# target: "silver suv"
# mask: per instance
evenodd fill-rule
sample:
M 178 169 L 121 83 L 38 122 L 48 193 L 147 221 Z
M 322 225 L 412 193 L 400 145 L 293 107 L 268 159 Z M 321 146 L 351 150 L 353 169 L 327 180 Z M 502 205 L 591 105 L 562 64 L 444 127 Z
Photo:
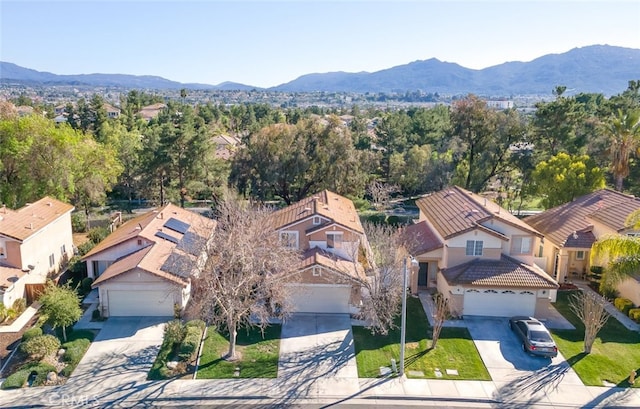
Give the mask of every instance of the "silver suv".
M 546 327 L 539 321 L 531 317 L 517 316 L 510 318 L 509 323 L 510 328 L 519 336 L 522 341 L 522 346 L 524 351 L 530 354 L 552 358 L 557 356 L 558 350 L 555 343 Z

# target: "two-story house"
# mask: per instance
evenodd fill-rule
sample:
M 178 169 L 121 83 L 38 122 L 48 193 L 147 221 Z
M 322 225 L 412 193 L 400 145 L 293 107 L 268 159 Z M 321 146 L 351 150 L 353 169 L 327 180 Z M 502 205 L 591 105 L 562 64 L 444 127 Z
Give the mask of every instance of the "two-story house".
M 191 295 L 191 277 L 205 261 L 205 245 L 213 232 L 215 225 L 213 220 L 171 204 L 167 205 L 134 218 L 125 223 L 107 237 L 83 257 L 87 267 L 88 276 L 94 279 L 92 286 L 99 289 L 100 308 L 103 316 L 173 316 L 175 307 L 181 309 L 185 307 Z
M 284 243 L 303 252 L 303 257 L 300 265 L 289 277 L 289 284 L 292 288 L 292 303 L 295 312 L 324 313 L 357 313 L 361 300 L 362 284 L 366 278 L 364 270 L 357 257 L 367 246 L 364 231 L 352 201 L 335 193 L 326 190 L 277 211 L 272 216 L 272 223 Z
M 52 278 L 63 269 L 74 253 L 71 217 L 73 206 L 49 197 L 45 197 L 16 210 L 12 210 L 3 206 L 0 210 L 0 301 L 9 308 L 17 298 L 26 298 L 31 301 L 35 298 L 37 290 L 46 282 L 47 278 Z
M 542 241 L 543 235 L 492 201 L 461 188 L 455 186 L 426 196 L 416 202 L 420 212 L 419 221 L 407 228 L 408 247 L 421 266 L 411 279 L 411 290 L 415 293 L 421 288 L 436 290 L 448 298 L 452 312 L 456 315 L 510 316 L 517 315 L 533 316 L 549 307 L 549 303 L 555 300 L 557 282 L 534 263 L 534 252 Z
M 577 279 L 586 279 L 590 271 L 591 246 L 600 238 L 607 235 L 624 234 L 636 236 L 640 233 L 626 223 L 627 216 L 640 209 L 640 198 L 625 194 L 609 189 L 602 189 L 577 198 L 570 202 L 523 219 L 532 227 L 544 234 L 545 238 L 540 254 L 545 270 L 560 282 L 570 282 Z M 636 305 L 640 305 L 640 274 L 639 277 L 630 279 L 618 286 L 620 295 L 633 300 Z

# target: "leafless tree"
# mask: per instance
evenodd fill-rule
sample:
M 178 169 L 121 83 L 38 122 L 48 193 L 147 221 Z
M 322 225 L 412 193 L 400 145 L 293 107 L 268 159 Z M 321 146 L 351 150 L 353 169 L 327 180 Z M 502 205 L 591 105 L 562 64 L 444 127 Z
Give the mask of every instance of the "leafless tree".
M 432 349 L 435 349 L 443 327 L 445 322 L 451 315 L 449 307 L 448 299 L 444 297 L 441 293 L 437 293 L 433 295 L 433 308 L 432 315 L 433 319 L 432 338 Z
M 571 296 L 569 304 L 571 310 L 575 313 L 585 326 L 584 345 L 584 352 L 588 354 L 590 353 L 597 334 L 607 322 L 609 315 L 605 309 L 606 299 L 594 292 L 588 291 L 580 291 L 575 293 Z
M 218 204 L 216 212 L 217 227 L 206 248 L 207 256 L 206 262 L 193 281 L 194 293 L 187 311 L 187 316 L 200 318 L 228 331 L 230 344 L 226 359 L 231 360 L 237 359 L 236 348 L 237 329 L 245 327 L 256 327 L 265 328 L 272 317 L 283 318 L 291 311 L 288 288 L 284 283 L 285 276 L 296 268 L 300 260 L 298 251 L 285 246 L 271 222 L 271 210 L 265 207 L 255 206 L 242 201 L 234 195 L 226 194 L 224 199 Z
M 394 320 L 400 311 L 402 296 L 403 277 L 404 269 L 403 264 L 408 255 L 402 244 L 402 237 L 397 228 L 391 226 L 367 223 L 363 225 L 368 242 L 361 244 L 358 260 L 364 268 L 367 276 L 363 291 L 363 302 L 359 316 L 368 323 L 369 328 L 375 333 L 387 334 L 389 330 L 395 328 Z
M 377 210 L 383 210 L 387 208 L 391 199 L 391 195 L 400 191 L 399 186 L 394 184 L 388 184 L 381 182 L 377 181 L 373 181 L 368 185 L 367 189 L 367 193 L 371 196 L 374 208 Z

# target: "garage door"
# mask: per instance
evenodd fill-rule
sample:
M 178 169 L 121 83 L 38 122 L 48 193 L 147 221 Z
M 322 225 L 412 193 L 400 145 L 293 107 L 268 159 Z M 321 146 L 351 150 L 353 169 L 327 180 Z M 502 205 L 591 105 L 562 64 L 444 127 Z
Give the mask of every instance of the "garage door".
M 174 301 L 173 294 L 165 291 L 133 291 L 111 290 L 106 294 L 108 295 L 109 315 L 112 316 L 173 316 Z
M 474 315 L 491 316 L 508 317 L 518 315 L 533 316 L 535 312 L 536 301 L 536 297 L 535 293 L 531 291 L 521 290 L 485 289 L 487 290 L 467 289 L 464 295 L 463 315 Z
M 349 303 L 351 288 L 350 286 L 322 285 L 294 285 L 291 293 L 292 297 L 293 312 L 304 313 L 350 313 Z

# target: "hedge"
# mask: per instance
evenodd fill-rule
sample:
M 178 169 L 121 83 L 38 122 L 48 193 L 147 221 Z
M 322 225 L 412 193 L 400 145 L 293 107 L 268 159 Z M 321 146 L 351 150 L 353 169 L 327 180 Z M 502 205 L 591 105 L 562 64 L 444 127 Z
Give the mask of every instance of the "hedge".
M 616 298 L 615 297 L 614 304 L 615 308 L 622 312 L 623 314 L 628 315 L 630 308 L 631 310 L 634 306 L 632 301 L 626 298 L 620 297 Z
M 628 315 L 630 318 L 636 322 L 640 323 L 640 308 L 633 308 L 629 310 Z
M 56 372 L 55 367 L 49 364 L 38 362 L 32 362 L 23 366 L 11 375 L 7 377 L 0 387 L 3 389 L 9 389 L 22 388 L 27 381 L 30 374 L 34 371 L 38 374 L 32 386 L 39 386 L 45 384 L 48 372 Z
M 63 357 L 63 361 L 67 364 L 61 372 L 61 375 L 68 377 L 71 375 L 90 346 L 91 342 L 89 339 L 84 338 L 80 338 L 73 341 L 68 342 L 62 345 L 65 350 Z
M 195 326 L 199 328 L 203 333 L 205 331 L 206 325 L 204 321 L 196 319 L 188 321 L 185 325 L 185 327 Z
M 43 335 L 43 332 L 41 327 L 32 327 L 24 332 L 22 336 L 22 342 L 25 342 L 33 338 Z
M 179 359 L 183 361 L 188 362 L 194 359 L 197 353 L 203 333 L 203 330 L 199 327 L 195 325 L 190 326 L 185 326 L 186 333 L 184 338 L 178 350 L 178 355 Z
M 167 378 L 167 372 L 166 363 L 172 351 L 174 345 L 169 339 L 165 338 L 161 346 L 157 356 L 148 375 L 148 380 L 161 380 Z

